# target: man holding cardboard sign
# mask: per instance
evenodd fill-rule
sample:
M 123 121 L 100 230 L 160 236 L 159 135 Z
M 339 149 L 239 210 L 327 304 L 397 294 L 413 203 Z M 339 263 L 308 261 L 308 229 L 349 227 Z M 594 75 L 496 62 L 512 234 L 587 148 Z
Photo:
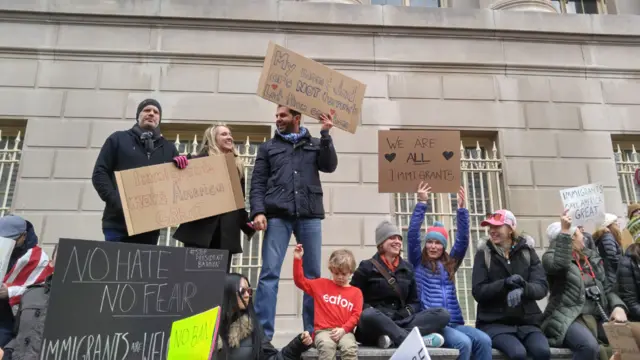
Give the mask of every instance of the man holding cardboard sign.
M 136 124 L 129 130 L 115 132 L 107 138 L 97 158 L 93 172 L 92 181 L 94 187 L 100 197 L 105 203 L 105 207 L 102 220 L 103 233 L 106 241 L 126 242 L 157 245 L 159 230 L 128 236 L 122 203 L 115 180 L 115 172 L 152 165 L 156 165 L 174 161 L 179 168 L 185 168 L 187 164 L 186 157 L 180 156 L 174 145 L 161 136 L 159 127 L 163 110 L 157 100 L 147 99 L 139 103 L 136 114 Z
M 279 104 L 276 115 L 276 130 L 273 138 L 261 145 L 258 150 L 253 171 L 250 193 L 251 215 L 256 230 L 266 230 L 262 251 L 262 265 L 256 297 L 261 300 L 256 302 L 255 309 L 268 339 L 273 337 L 279 277 L 282 265 L 292 233 L 296 236 L 296 241 L 306 249 L 303 260 L 305 277 L 311 280 L 320 276 L 321 262 L 321 221 L 324 217 L 323 194 L 319 172 L 332 173 L 337 168 L 338 160 L 329 131 L 333 126 L 333 119 L 331 115 L 321 115 L 322 126 L 320 139 L 312 137 L 306 128 L 300 125 L 301 113 Z M 305 294 L 303 314 L 304 330 L 313 332 L 313 299 Z

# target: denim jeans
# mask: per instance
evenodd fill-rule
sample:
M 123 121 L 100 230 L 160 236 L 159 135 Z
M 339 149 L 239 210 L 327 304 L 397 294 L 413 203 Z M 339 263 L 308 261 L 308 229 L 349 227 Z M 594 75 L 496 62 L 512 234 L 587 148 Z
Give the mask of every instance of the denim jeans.
M 121 242 L 141 244 L 152 245 L 157 245 L 159 236 L 159 231 L 154 231 L 128 236 L 127 230 L 111 229 L 103 228 L 103 233 L 105 237 L 105 241 L 112 242 Z
M 288 246 L 292 232 L 298 244 L 302 244 L 304 249 L 303 262 L 304 276 L 310 279 L 318 278 L 321 274 L 321 252 L 322 248 L 321 219 L 292 219 L 272 218 L 268 220 L 267 227 L 262 246 L 262 265 L 254 303 L 256 314 L 264 330 L 265 337 L 269 339 L 273 338 L 278 288 L 283 260 L 287 254 Z M 314 313 L 313 298 L 305 294 L 303 300 L 303 329 L 312 333 L 314 328 Z
M 566 333 L 564 341 L 564 345 L 572 351 L 574 360 L 596 360 L 599 358 L 600 346 L 598 342 L 589 329 L 582 324 L 574 321 L 569 327 Z
M 518 334 L 507 333 L 494 336 L 492 340 L 492 346 L 496 349 L 502 352 L 505 356 L 511 360 L 526 360 L 530 358 L 534 360 L 550 360 L 551 356 L 548 340 L 544 334 L 540 331 L 536 331 L 528 334 L 522 340 L 516 335 Z
M 486 333 L 473 327 L 460 325 L 452 325 L 445 327 L 442 334 L 444 338 L 444 347 L 460 350 L 458 360 L 468 360 L 472 359 L 479 360 L 488 360 L 492 359 L 492 340 Z

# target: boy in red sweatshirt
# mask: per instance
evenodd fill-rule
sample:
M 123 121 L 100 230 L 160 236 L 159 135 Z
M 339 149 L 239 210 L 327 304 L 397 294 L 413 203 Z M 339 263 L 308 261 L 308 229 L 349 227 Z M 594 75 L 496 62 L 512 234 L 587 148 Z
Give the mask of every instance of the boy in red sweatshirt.
M 332 274 L 332 279 L 319 278 L 315 279 L 307 279 L 304 275 L 302 263 L 303 251 L 302 245 L 298 244 L 294 251 L 294 266 L 293 273 L 296 286 L 312 297 L 314 301 L 314 340 L 318 353 L 318 360 L 334 360 L 339 348 L 342 360 L 353 360 L 358 359 L 357 352 L 358 346 L 353 331 L 359 320 L 363 305 L 363 296 L 360 289 L 349 284 L 349 280 L 356 268 L 355 258 L 350 250 L 337 250 L 332 253 L 329 259 L 329 269 Z

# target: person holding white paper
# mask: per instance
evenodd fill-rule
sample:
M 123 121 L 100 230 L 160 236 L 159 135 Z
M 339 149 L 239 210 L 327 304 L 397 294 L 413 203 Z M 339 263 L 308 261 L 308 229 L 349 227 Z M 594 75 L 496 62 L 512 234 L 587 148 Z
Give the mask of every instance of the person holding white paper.
M 38 238 L 31 223 L 18 216 L 8 215 L 0 219 L 0 237 L 16 241 L 6 269 L 0 269 L 6 271 L 0 291 L 0 348 L 4 347 L 13 338 L 14 318 L 19 306 L 22 296 L 30 285 L 42 283 L 53 273 L 53 268 L 50 263 L 50 258 L 38 244 Z

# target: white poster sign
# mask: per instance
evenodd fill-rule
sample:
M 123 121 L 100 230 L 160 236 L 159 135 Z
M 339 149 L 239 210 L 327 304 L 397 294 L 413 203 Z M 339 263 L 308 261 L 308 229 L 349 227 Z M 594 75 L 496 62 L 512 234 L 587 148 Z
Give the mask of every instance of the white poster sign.
M 598 225 L 604 220 L 605 210 L 604 190 L 602 184 L 590 184 L 561 190 L 560 194 L 565 209 L 569 209 L 569 214 L 573 220 L 573 224 L 577 226 L 583 226 L 586 224 Z
M 14 248 L 15 244 L 14 240 L 8 238 L 0 237 L 0 276 L 1 274 L 0 280 L 3 281 L 6 274 L 8 270 L 7 267 L 9 263 L 10 257 Z
M 417 327 L 414 327 L 413 329 L 407 337 L 393 354 L 390 360 L 431 360 L 427 349 L 425 345 L 421 334 Z

